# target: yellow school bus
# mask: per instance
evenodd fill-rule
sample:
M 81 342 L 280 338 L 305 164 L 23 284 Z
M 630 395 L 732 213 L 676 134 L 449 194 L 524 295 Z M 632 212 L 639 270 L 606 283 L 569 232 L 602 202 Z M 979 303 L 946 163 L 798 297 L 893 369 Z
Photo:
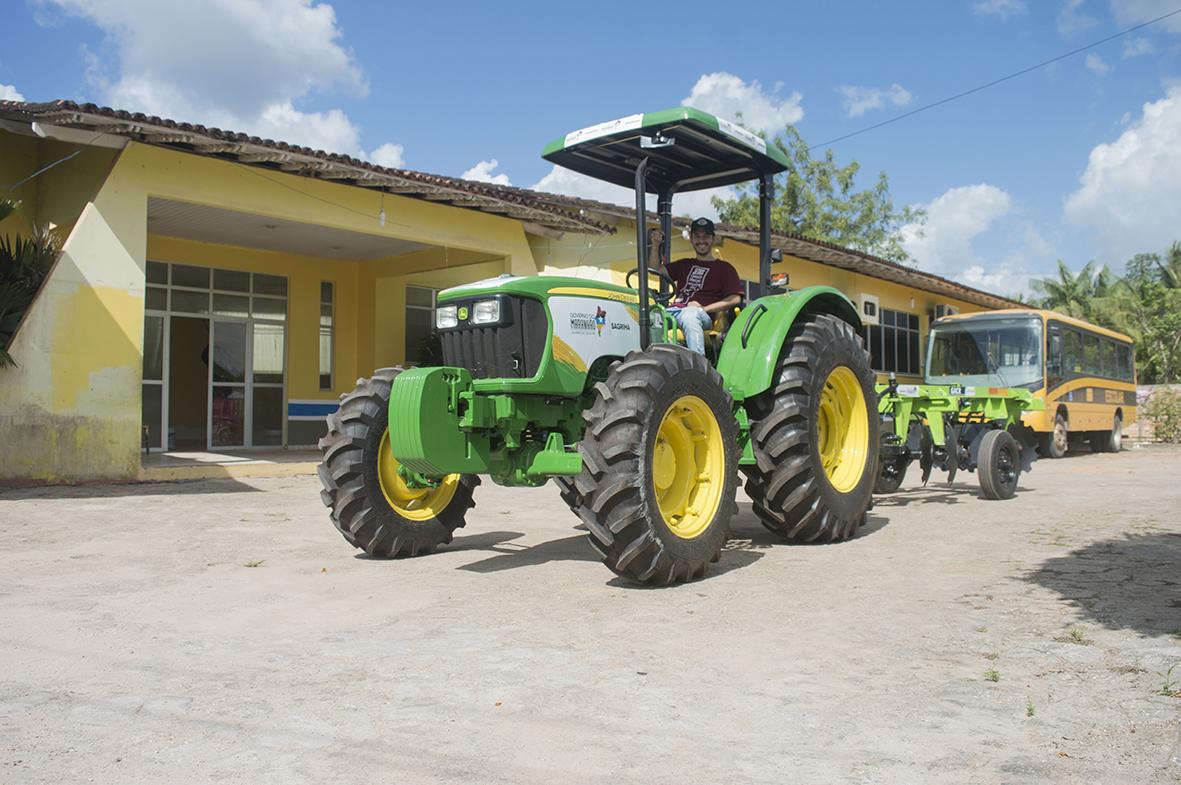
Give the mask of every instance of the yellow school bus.
M 1133 341 L 1128 336 L 1050 310 L 1010 309 L 945 317 L 932 323 L 929 334 L 925 379 L 927 383 L 1026 388 L 1045 401 L 1045 411 L 1025 413 L 1022 421 L 1039 434 L 1041 457 L 1061 458 L 1071 446 L 1086 440 L 1093 451 L 1119 451 L 1123 427 L 1136 421 L 1136 392 Z

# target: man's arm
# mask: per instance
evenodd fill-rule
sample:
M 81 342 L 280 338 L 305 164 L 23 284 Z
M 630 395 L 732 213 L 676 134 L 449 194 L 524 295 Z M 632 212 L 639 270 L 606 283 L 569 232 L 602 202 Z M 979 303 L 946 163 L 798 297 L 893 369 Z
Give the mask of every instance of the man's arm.
M 733 294 L 702 308 L 707 314 L 713 314 L 727 311 L 738 306 L 741 302 L 741 295 Z

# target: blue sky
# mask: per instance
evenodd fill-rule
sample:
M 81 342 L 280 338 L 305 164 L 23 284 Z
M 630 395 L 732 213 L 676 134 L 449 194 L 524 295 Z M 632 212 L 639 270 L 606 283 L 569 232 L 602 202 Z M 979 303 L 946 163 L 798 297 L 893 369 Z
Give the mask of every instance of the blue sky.
M 308 0 L 20 0 L 6 12 L 5 48 L 0 51 L 0 95 L 35 101 L 70 98 L 250 132 L 440 174 L 485 178 L 610 200 L 611 191 L 556 171 L 537 156 L 544 143 L 570 130 L 610 118 L 687 102 L 770 131 L 791 121 L 811 144 L 818 144 L 1078 47 L 1180 7 L 1181 0 L 972 0 L 914 3 L 530 3 L 315 3 Z M 1181 20 L 1179 16 L 996 87 L 833 146 L 839 161 L 858 159 L 869 183 L 880 169 L 889 173 L 896 203 L 926 206 L 930 215 L 921 237 L 912 226 L 907 244 L 920 267 L 995 291 L 1014 292 L 1062 259 L 1076 269 L 1091 258 L 1118 267 L 1136 251 L 1160 251 L 1181 234 Z M 693 212 L 709 210 L 700 196 L 677 207 Z

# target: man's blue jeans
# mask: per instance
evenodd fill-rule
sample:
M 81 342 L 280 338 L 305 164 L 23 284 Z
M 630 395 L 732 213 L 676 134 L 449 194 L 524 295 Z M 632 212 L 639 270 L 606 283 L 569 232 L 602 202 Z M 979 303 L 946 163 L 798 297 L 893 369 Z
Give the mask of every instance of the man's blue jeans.
M 684 335 L 687 348 L 699 354 L 705 354 L 704 339 L 704 330 L 712 326 L 714 319 L 699 306 L 688 306 L 683 308 L 673 307 L 668 309 L 669 313 L 675 318 Z

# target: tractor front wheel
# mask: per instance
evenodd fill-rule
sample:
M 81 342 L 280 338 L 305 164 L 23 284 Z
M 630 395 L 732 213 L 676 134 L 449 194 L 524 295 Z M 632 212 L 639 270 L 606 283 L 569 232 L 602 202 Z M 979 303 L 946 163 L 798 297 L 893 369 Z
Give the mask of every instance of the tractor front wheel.
M 609 568 L 622 577 L 649 584 L 665 585 L 700 578 L 711 562 L 717 561 L 729 534 L 730 519 L 737 510 L 738 427 L 731 400 L 720 377 L 703 356 L 676 345 L 657 344 L 644 351 L 633 352 L 612 369 L 606 381 L 596 385 L 593 405 L 583 414 L 587 425 L 580 447 L 584 467 L 574 484 L 579 515 L 587 527 L 590 542 Z
M 473 475 L 450 474 L 433 487 L 419 488 L 407 485 L 389 447 L 388 408 L 392 383 L 402 369 L 386 368 L 377 370 L 372 378 L 359 380 L 354 391 L 342 397 L 340 408 L 328 418 L 328 434 L 318 442 L 323 456 L 317 472 L 323 486 L 320 497 L 330 509 L 332 522 L 349 543 L 373 556 L 384 558 L 421 555 L 434 551 L 437 546 L 451 541 L 454 529 L 464 526 L 466 511 L 475 505 L 471 496 L 480 479 Z
M 827 542 L 852 538 L 870 508 L 877 474 L 880 442 L 873 379 L 868 356 L 851 324 L 828 314 L 807 314 L 791 327 L 780 354 L 772 388 L 751 403 L 752 435 L 757 466 L 748 468 L 746 489 L 755 512 L 767 528 L 793 541 Z

